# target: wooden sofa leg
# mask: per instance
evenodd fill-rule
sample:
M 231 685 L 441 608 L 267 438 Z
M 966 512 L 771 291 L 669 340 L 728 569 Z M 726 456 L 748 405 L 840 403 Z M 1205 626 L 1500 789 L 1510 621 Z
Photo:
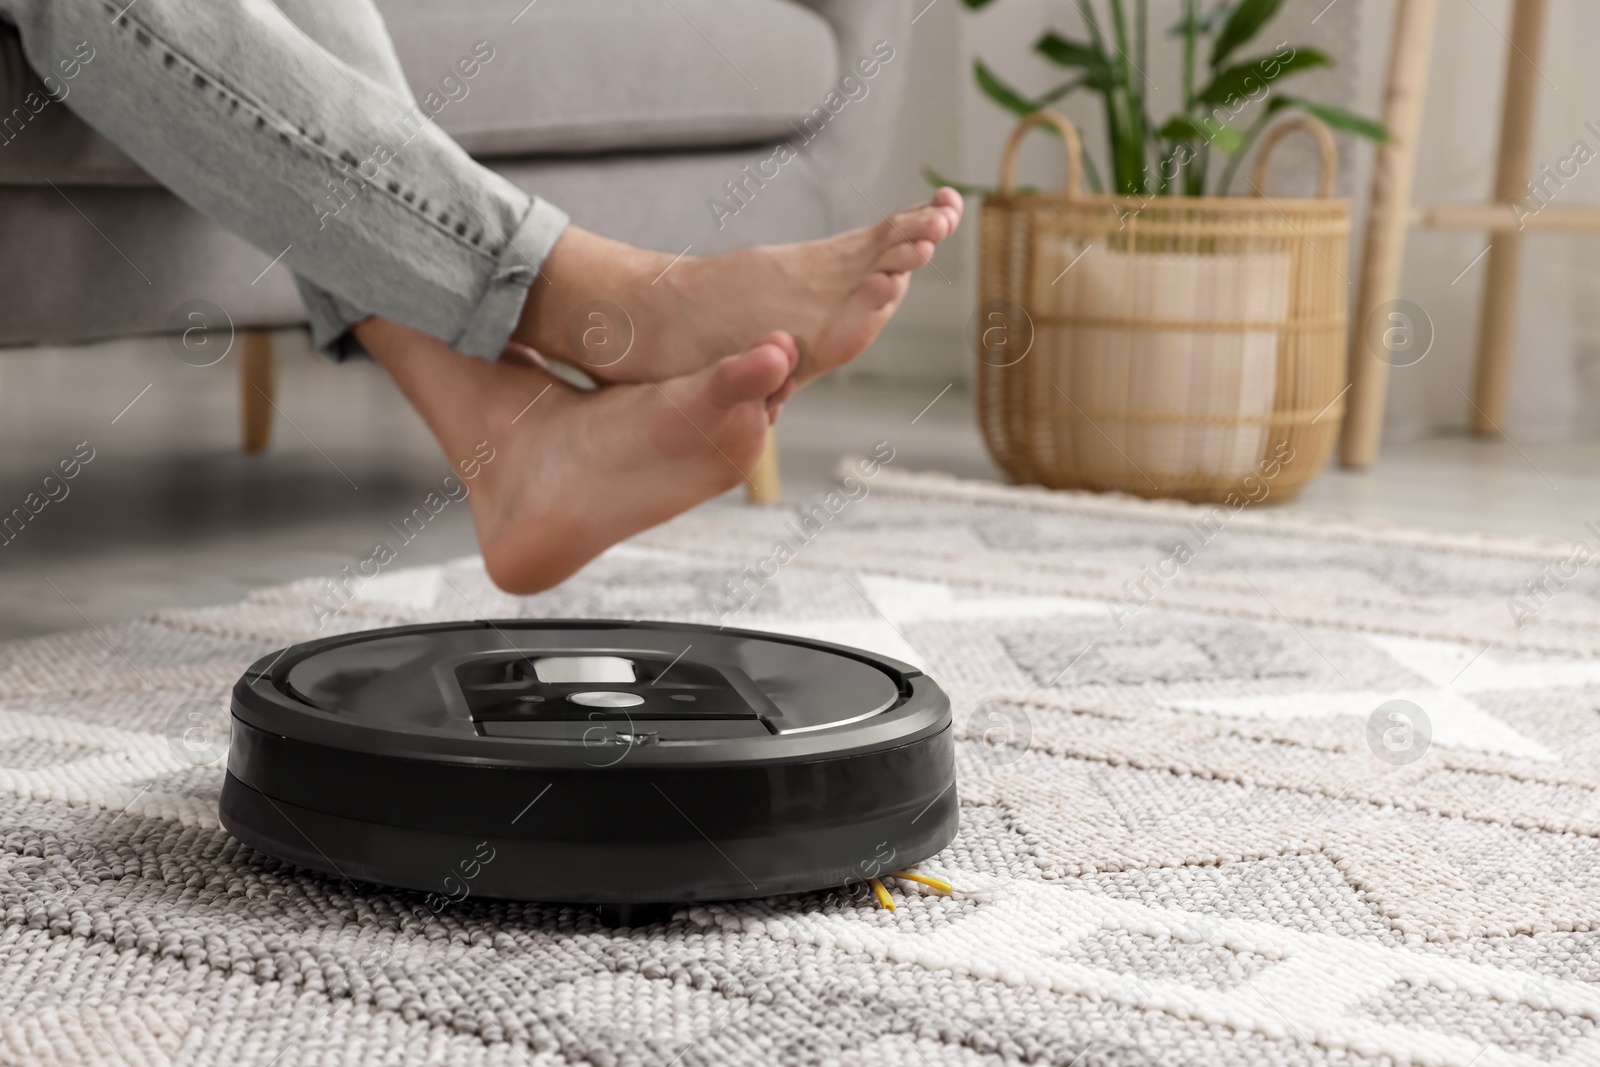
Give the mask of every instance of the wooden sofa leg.
M 264 331 L 245 331 L 240 334 L 240 360 L 241 442 L 244 453 L 256 453 L 265 449 L 270 441 L 274 410 L 273 406 L 275 391 L 274 358 L 271 333 Z
M 780 486 L 775 427 L 768 426 L 765 446 L 746 486 L 746 501 L 751 504 L 765 504 L 777 502 L 780 495 Z

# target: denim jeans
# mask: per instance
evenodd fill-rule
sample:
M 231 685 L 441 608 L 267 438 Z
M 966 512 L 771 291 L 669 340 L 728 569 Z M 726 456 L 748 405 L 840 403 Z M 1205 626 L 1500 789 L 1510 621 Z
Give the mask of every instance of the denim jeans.
M 567 225 L 567 215 L 472 161 L 413 101 L 373 0 L 0 0 L 0 19 L 16 24 L 29 62 L 50 86 L 89 47 L 94 59 L 74 69 L 67 106 L 179 197 L 290 267 L 298 280 L 317 346 L 337 357 L 359 351 L 346 332 L 362 318 L 375 314 L 445 340 L 465 355 L 497 357 L 516 324 L 538 266 Z

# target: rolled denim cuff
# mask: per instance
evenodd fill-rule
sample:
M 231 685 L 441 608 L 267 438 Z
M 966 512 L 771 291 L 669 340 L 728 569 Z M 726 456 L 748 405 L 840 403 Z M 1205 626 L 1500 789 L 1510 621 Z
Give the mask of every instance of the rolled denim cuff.
M 509 239 L 506 248 L 483 293 L 458 336 L 451 340 L 451 347 L 461 354 L 489 359 L 499 357 L 519 320 L 529 289 L 542 263 L 569 223 L 568 214 L 541 198 L 533 196 L 529 209 Z
M 297 276 L 296 283 L 307 311 L 313 347 L 334 362 L 369 359 L 370 356 L 349 331 L 352 326 L 370 316 L 367 312 Z
M 498 358 L 517 325 L 532 282 L 546 256 L 569 224 L 568 214 L 543 199 L 534 197 L 499 261 L 492 266 L 482 296 L 466 316 L 458 335 L 450 341 L 451 347 L 461 354 L 488 359 Z M 309 318 L 313 347 L 335 363 L 371 358 L 349 331 L 352 326 L 370 316 L 369 312 L 299 277 L 295 278 Z

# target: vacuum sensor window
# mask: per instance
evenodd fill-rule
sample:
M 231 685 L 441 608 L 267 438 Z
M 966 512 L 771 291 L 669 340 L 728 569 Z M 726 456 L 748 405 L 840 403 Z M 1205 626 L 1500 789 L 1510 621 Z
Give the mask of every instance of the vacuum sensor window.
M 534 662 L 535 675 L 540 682 L 550 684 L 596 683 L 629 684 L 637 681 L 633 662 L 626 658 L 611 656 L 574 656 L 570 657 L 541 657 Z

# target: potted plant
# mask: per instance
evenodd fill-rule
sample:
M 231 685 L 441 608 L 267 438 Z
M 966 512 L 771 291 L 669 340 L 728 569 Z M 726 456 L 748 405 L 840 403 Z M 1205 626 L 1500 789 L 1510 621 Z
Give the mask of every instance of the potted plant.
M 1181 107 L 1159 126 L 1151 120 L 1148 97 L 1148 0 L 1132 0 L 1134 15 L 1131 34 L 1123 0 L 1104 0 L 1106 16 L 1097 14 L 1093 0 L 1075 0 L 1089 37 L 1076 40 L 1048 30 L 1035 41 L 1034 52 L 1073 73 L 1064 81 L 1033 99 L 1008 84 L 979 58 L 973 65 L 974 82 L 986 96 L 1020 118 L 1052 106 L 1082 90 L 1102 96 L 1108 144 L 1106 156 L 1111 191 L 1129 196 L 1231 194 L 1241 160 L 1276 115 L 1288 109 L 1309 114 L 1331 128 L 1381 142 L 1388 138 L 1382 125 L 1343 108 L 1284 93 L 1276 87 L 1283 79 L 1334 63 L 1318 49 L 1281 43 L 1270 53 L 1239 60 L 1238 55 L 1280 12 L 1284 0 L 1246 0 L 1220 3 L 1203 12 L 1201 0 L 1181 0 L 1183 16 L 1168 32 L 1183 43 Z M 1093 193 L 1108 191 L 1094 157 L 1083 155 L 1084 177 Z M 933 183 L 980 195 L 991 190 L 946 180 L 927 167 L 924 175 Z M 1265 99 L 1248 126 L 1242 130 L 1231 122 Z M 995 0 L 962 0 L 968 10 L 989 7 Z M 1206 59 L 1205 84 L 1200 84 L 1202 51 Z M 1224 166 L 1212 171 L 1217 156 L 1225 158 Z
M 1245 55 L 1246 47 L 1280 11 L 1283 0 L 1243 0 L 1203 10 L 1200 0 L 1181 0 L 1182 19 L 1169 31 L 1182 43 L 1180 107 L 1162 122 L 1153 121 L 1147 89 L 1148 0 L 1076 0 L 1087 36 L 1041 35 L 1034 49 L 1071 75 L 1038 97 L 1028 97 L 977 60 L 973 77 L 984 94 L 1022 119 L 1006 150 L 999 188 L 962 187 L 927 169 L 928 180 L 983 195 L 983 314 L 1010 316 L 1026 332 L 1031 361 L 980 350 L 980 413 L 992 452 L 1019 481 L 1222 500 L 1273 456 L 1297 455 L 1297 468 L 1277 484 L 1289 494 L 1321 467 L 1339 420 L 1318 411 L 1342 389 L 1347 202 L 1329 198 L 1334 167 L 1330 127 L 1376 140 L 1386 137 L 1383 127 L 1347 110 L 1284 93 L 1280 81 L 1333 62 L 1316 49 L 1282 43 L 1265 53 Z M 1323 153 L 1322 185 L 1316 198 L 1266 200 L 1262 187 L 1272 147 L 1292 128 L 1313 133 Z M 1011 177 L 1021 136 L 1034 125 L 1063 136 L 1068 153 L 1068 186 L 1061 195 L 1014 189 Z M 1073 126 L 1048 107 L 1080 91 L 1097 94 L 1103 104 L 1107 139 L 1103 169 L 1080 146 Z M 1260 141 L 1256 171 L 1245 179 L 1250 198 L 1232 196 L 1243 157 Z M 973 10 L 994 0 L 963 0 Z

